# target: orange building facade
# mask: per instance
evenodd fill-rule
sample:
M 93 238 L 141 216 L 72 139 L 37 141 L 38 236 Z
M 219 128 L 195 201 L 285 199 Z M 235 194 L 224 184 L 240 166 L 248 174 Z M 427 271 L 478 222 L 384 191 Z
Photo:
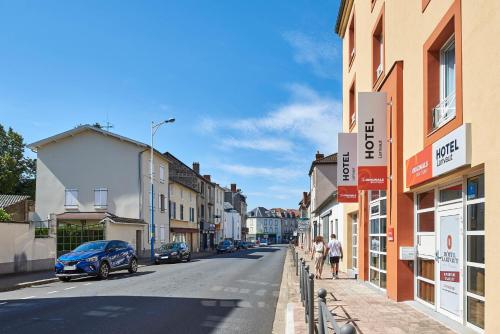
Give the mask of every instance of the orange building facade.
M 353 270 L 358 273 L 358 279 L 365 281 L 394 301 L 412 301 L 430 314 L 447 320 L 455 328 L 464 332 L 500 332 L 500 319 L 496 319 L 495 305 L 500 302 L 500 292 L 493 286 L 500 278 L 500 268 L 496 263 L 500 258 L 500 226 L 494 217 L 500 217 L 500 208 L 494 204 L 499 197 L 495 191 L 500 184 L 497 168 L 500 164 L 500 141 L 496 121 L 496 110 L 500 104 L 500 68 L 497 59 L 500 54 L 500 44 L 491 42 L 491 36 L 500 36 L 500 1 L 433 0 L 342 0 L 336 23 L 336 31 L 343 43 L 343 132 L 358 132 L 358 92 L 385 92 L 387 96 L 387 188 L 380 191 L 360 191 L 358 204 L 344 204 L 345 222 L 353 224 Z

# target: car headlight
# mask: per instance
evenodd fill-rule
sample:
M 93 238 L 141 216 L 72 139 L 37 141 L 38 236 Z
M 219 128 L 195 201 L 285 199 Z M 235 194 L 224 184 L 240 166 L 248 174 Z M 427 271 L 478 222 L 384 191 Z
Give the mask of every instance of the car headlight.
M 98 257 L 96 256 L 92 256 L 94 257 L 87 258 L 86 261 L 89 262 L 96 262 L 98 261 Z
M 178 254 L 177 252 L 172 252 L 171 255 L 174 256 Z
M 160 254 L 158 253 L 154 253 L 155 258 L 156 257 L 160 256 Z

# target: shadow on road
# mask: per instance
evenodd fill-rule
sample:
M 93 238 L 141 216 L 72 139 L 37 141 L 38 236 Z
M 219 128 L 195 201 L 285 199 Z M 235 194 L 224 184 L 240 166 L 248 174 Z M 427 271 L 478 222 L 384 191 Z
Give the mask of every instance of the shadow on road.
M 73 333 L 211 333 L 218 332 L 231 333 L 238 332 L 238 323 L 223 323 L 233 309 L 238 307 L 239 299 L 210 299 L 188 298 L 132 296 L 96 296 L 94 297 L 76 297 L 21 300 L 6 300 L 4 304 L 0 305 L 0 321 L 3 333 Z
M 213 255 L 207 258 L 233 258 L 254 259 L 259 259 L 263 257 L 265 255 L 257 254 L 255 253 L 270 253 L 275 252 L 280 250 L 279 245 L 278 247 L 274 246 L 268 246 L 264 247 L 260 247 L 243 250 L 236 251 L 232 253 L 225 253 L 217 255 Z

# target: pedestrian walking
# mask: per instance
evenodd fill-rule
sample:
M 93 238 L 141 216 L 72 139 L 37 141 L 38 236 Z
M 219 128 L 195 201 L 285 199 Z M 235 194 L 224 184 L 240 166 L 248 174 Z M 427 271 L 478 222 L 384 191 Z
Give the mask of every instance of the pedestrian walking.
M 343 259 L 343 252 L 342 248 L 341 243 L 340 241 L 336 239 L 336 235 L 335 234 L 331 234 L 331 239 L 328 244 L 327 246 L 330 263 L 331 267 L 332 279 L 338 279 L 339 261 Z
M 326 251 L 327 249 L 324 243 L 323 238 L 322 236 L 317 236 L 314 241 L 313 249 L 313 253 L 311 259 L 314 259 L 315 263 L 315 278 L 317 279 L 321 279 L 322 271 L 323 267 L 324 259 L 326 255 Z

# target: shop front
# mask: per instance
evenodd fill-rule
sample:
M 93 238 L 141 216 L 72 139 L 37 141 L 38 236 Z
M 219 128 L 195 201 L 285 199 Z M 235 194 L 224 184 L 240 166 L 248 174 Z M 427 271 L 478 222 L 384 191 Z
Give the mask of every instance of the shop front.
M 196 252 L 198 247 L 197 237 L 198 233 L 198 229 L 193 228 L 179 227 L 173 227 L 170 229 L 171 233 L 172 242 L 183 242 L 187 244 L 190 248 L 192 252 Z
M 485 176 L 482 165 L 470 168 L 470 148 L 469 124 L 464 124 L 407 161 L 407 186 L 411 187 L 414 199 L 414 235 L 416 254 L 414 277 L 414 289 L 415 299 L 430 308 L 468 327 L 481 331 L 484 327 L 485 305 Z

